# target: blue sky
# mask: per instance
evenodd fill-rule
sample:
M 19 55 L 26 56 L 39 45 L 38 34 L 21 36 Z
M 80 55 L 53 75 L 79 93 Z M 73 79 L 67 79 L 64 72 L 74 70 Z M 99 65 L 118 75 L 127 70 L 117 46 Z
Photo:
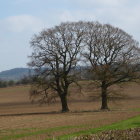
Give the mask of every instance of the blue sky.
M 130 34 L 138 41 L 140 41 L 140 0 L 0 0 L 0 61 L 0 71 L 11 69 L 17 67 L 26 67 L 29 60 L 28 56 L 30 55 L 32 51 L 30 47 L 29 41 L 30 41 L 33 35 L 41 31 L 42 29 L 51 27 L 65 21 L 77 21 L 81 20 L 92 21 L 98 21 L 102 23 L 108 23 L 118 27 L 124 30 Z

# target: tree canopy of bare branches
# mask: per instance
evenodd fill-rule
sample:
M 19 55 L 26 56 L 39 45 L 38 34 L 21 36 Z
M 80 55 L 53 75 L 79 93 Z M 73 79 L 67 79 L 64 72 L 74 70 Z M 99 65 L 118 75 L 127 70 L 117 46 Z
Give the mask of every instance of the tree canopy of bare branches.
M 47 93 L 47 90 L 51 89 L 57 93 L 61 100 L 62 106 L 62 112 L 67 112 L 69 109 L 67 103 L 67 97 L 69 85 L 74 82 L 76 78 L 72 71 L 76 66 L 78 62 L 79 58 L 79 54 L 82 42 L 83 30 L 80 25 L 81 25 L 81 21 L 77 23 L 73 22 L 71 23 L 63 23 L 59 26 L 55 26 L 55 27 L 50 29 L 44 30 L 38 35 L 35 35 L 32 40 L 31 43 L 32 49 L 33 47 L 33 52 L 31 56 L 31 61 L 29 65 L 37 70 L 38 76 L 40 79 L 42 78 L 46 80 L 47 82 L 45 83 L 47 87 L 48 88 L 42 88 L 45 90 L 41 90 L 37 92 L 31 92 L 34 93 Z M 43 91 L 46 90 L 45 92 Z
M 33 49 L 33 52 L 31 56 L 31 61 L 29 65 L 37 70 L 38 78 L 40 78 L 36 81 L 42 81 L 41 79 L 46 82 L 35 82 L 42 86 L 37 87 L 41 90 L 33 91 L 31 95 L 43 94 L 43 99 L 48 98 L 48 89 L 54 91 L 60 97 L 62 105 L 62 111 L 65 112 L 69 110 L 67 103 L 67 97 L 69 86 L 72 83 L 76 81 L 76 76 L 73 71 L 73 70 L 78 64 L 86 66 L 86 63 L 96 78 L 101 88 L 101 94 L 102 102 L 101 109 L 108 109 L 108 88 L 113 85 L 118 83 L 123 82 L 129 81 L 137 78 L 137 76 L 140 66 L 140 55 L 138 46 L 138 42 L 133 39 L 133 37 L 128 34 L 124 31 L 118 28 L 112 26 L 108 24 L 101 24 L 97 22 L 67 22 L 46 30 L 44 30 L 39 34 L 34 36 L 31 42 L 31 45 Z
M 108 100 L 108 93 L 107 91 L 110 86 L 117 83 L 129 81 L 135 79 L 137 76 L 139 66 L 140 62 L 140 55 L 138 51 L 138 42 L 134 40 L 131 36 L 122 30 L 118 28 L 116 28 L 110 25 L 106 24 L 103 25 L 97 22 L 93 23 L 94 22 L 88 22 L 90 23 L 86 23 L 86 33 L 84 39 L 84 41 L 86 48 L 83 54 L 85 58 L 90 64 L 91 68 L 92 66 L 92 71 L 97 78 L 98 81 L 101 88 L 101 90 L 102 104 L 101 109 L 108 109 L 107 98 Z

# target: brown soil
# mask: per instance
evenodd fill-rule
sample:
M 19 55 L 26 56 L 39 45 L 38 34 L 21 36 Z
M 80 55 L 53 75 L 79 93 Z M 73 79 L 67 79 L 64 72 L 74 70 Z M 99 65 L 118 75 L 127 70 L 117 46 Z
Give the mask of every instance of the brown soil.
M 22 87 L 24 86 L 12 87 L 8 88 L 0 89 L 0 137 L 13 134 L 14 133 L 10 131 L 15 129 L 15 133 L 18 134 L 30 131 L 35 131 L 35 130 L 51 128 L 63 126 L 88 125 L 83 128 L 83 127 L 68 129 L 62 131 L 58 131 L 48 134 L 48 133 L 36 136 L 26 137 L 27 138 L 22 138 L 23 140 L 28 139 L 35 140 L 42 140 L 49 136 L 57 136 L 89 128 L 94 128 L 98 127 L 115 122 L 129 118 L 140 114 L 140 103 L 140 87 L 138 84 L 130 83 L 123 85 L 123 90 L 120 92 L 124 94 L 122 95 L 127 95 L 125 99 L 119 98 L 116 100 L 112 100 L 108 103 L 111 110 L 106 112 L 100 111 L 100 100 L 98 97 L 97 99 L 99 90 L 92 90 L 94 87 L 90 87 L 88 82 L 82 82 L 83 90 L 81 95 L 79 92 L 79 90 L 73 87 L 71 91 L 72 96 L 68 97 L 69 99 L 69 107 L 71 111 L 68 113 L 60 113 L 61 107 L 59 100 L 54 104 L 46 105 L 39 106 L 38 104 L 31 104 L 29 98 L 29 92 L 30 87 L 28 86 Z M 115 89 L 117 87 L 111 87 Z

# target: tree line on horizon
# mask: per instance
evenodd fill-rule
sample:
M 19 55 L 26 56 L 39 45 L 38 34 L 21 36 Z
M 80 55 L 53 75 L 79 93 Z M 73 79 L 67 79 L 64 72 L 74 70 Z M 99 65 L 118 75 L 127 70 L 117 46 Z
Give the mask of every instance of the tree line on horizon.
M 28 85 L 32 83 L 32 76 L 23 76 L 21 79 L 17 80 L 1 80 L 0 78 L 0 88 L 4 88 L 9 87 L 21 85 Z

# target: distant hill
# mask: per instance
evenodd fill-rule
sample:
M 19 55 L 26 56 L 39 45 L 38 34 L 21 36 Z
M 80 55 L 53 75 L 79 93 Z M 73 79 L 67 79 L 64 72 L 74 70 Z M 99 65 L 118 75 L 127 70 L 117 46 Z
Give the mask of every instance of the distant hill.
M 32 68 L 32 70 L 28 68 L 15 68 L 13 69 L 12 69 L 0 72 L 0 80 L 2 80 L 7 81 L 12 80 L 16 81 L 21 79 L 25 76 L 27 76 L 34 75 L 35 73 L 35 72 Z M 78 67 L 78 65 L 74 71 L 79 73 L 81 78 L 84 79 L 91 79 L 92 75 L 86 70 L 88 68 L 86 67 Z
M 29 75 L 31 71 L 29 68 L 15 68 L 13 69 L 0 72 L 0 79 L 3 80 L 16 80 L 14 81 L 19 80 L 25 76 L 29 76 Z

